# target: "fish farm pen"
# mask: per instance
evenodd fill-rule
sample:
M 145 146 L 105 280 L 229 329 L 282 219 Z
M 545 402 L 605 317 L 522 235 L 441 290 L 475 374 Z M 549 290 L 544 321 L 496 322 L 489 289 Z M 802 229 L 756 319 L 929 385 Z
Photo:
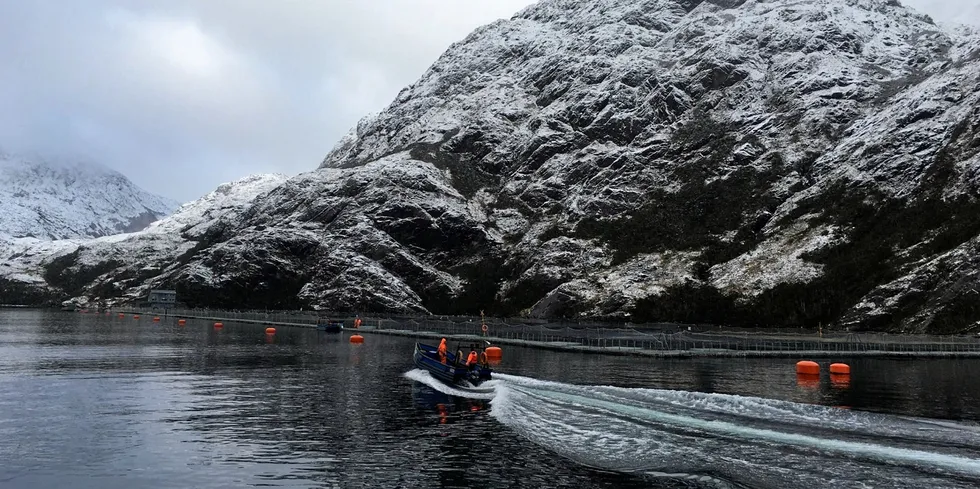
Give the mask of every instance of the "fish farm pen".
M 513 344 L 556 349 L 628 354 L 686 353 L 691 355 L 762 356 L 808 352 L 910 356 L 980 356 L 980 338 L 976 335 L 941 335 L 829 332 L 818 333 L 791 329 L 734 329 L 703 325 L 655 324 L 623 324 L 588 322 L 554 322 L 512 319 L 465 317 L 387 316 L 361 316 L 359 332 L 424 337 L 431 338 L 445 336 L 469 340 L 483 338 L 502 344 Z M 127 308 L 119 311 L 127 314 L 221 321 L 236 321 L 281 326 L 313 327 L 328 321 L 342 321 L 347 329 L 352 329 L 355 316 L 349 313 L 326 313 L 321 311 L 240 311 L 210 309 L 170 309 L 165 311 L 151 309 Z M 487 326 L 485 335 L 482 324 Z

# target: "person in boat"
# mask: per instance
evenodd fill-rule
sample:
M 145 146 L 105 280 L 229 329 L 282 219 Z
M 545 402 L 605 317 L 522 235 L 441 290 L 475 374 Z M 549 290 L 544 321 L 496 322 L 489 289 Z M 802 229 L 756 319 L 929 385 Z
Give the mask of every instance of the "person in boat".
M 476 346 L 471 344 L 471 351 L 470 351 L 466 361 L 466 367 L 470 369 L 477 365 L 478 359 L 478 355 L 476 351 Z
M 446 364 L 447 360 L 447 349 L 446 342 L 447 342 L 446 338 L 442 338 L 438 346 L 437 350 L 437 354 L 442 364 Z

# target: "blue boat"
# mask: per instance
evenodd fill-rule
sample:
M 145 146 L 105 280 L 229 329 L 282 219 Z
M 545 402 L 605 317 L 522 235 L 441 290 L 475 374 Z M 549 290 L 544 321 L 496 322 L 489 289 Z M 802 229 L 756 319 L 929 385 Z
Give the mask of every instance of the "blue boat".
M 441 362 L 438 355 L 437 347 L 416 342 L 413 358 L 415 365 L 419 368 L 428 372 L 435 378 L 447 384 L 463 388 L 474 387 L 487 380 L 491 380 L 492 369 L 487 365 L 478 364 L 468 369 L 462 360 L 457 358 L 455 354 L 447 352 L 446 364 Z
M 317 323 L 317 330 L 332 333 L 340 333 L 343 329 L 343 322 L 339 321 L 328 321 L 325 323 Z

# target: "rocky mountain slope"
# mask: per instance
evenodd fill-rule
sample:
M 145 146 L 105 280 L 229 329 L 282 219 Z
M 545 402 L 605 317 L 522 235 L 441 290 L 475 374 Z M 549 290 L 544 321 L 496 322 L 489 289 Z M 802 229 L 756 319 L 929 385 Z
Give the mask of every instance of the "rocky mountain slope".
M 318 170 L 294 178 L 259 198 L 235 220 L 220 219 L 180 261 L 149 280 L 175 287 L 183 298 L 196 304 L 231 307 L 321 307 L 343 309 L 576 316 L 790 327 L 826 325 L 909 331 L 959 331 L 976 327 L 980 314 L 977 287 L 980 235 L 980 36 L 969 30 L 947 30 L 892 0 L 711 0 L 543 0 L 512 18 L 481 28 L 450 48 L 416 83 L 404 89 L 386 110 L 362 121 L 325 159 Z M 109 268 L 93 283 L 104 283 L 116 273 Z
M 236 222 L 243 211 L 257 196 L 274 188 L 287 180 L 283 174 L 251 176 L 223 185 L 200 199 L 180 206 L 174 214 L 153 223 L 141 231 L 91 239 L 43 240 L 32 238 L 0 240 L 0 303 L 54 304 L 69 299 L 81 304 L 104 298 L 127 300 L 145 297 L 151 284 L 149 279 L 186 263 L 211 233 L 220 232 L 225 221 Z
M 0 153 L 0 236 L 15 237 L 31 237 L 50 240 L 57 239 L 96 237 L 139 230 L 175 210 L 179 204 L 169 199 L 151 194 L 137 187 L 123 175 L 95 163 L 80 161 L 61 161 Z

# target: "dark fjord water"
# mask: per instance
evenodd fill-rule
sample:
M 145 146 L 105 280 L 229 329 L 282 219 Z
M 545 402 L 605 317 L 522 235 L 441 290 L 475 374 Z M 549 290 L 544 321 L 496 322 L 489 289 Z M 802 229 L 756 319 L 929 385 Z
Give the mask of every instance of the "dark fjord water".
M 367 335 L 364 345 L 350 345 L 344 335 L 283 327 L 270 339 L 259 325 L 228 324 L 221 331 L 199 320 L 180 328 L 172 318 L 158 323 L 115 316 L 0 310 L 0 488 L 137 488 L 150 487 L 505 488 L 569 487 L 574 488 L 749 487 L 753 488 L 980 487 L 980 361 L 850 359 L 854 373 L 849 383 L 797 384 L 792 359 L 659 360 L 560 353 L 507 347 L 493 395 L 486 399 L 458 398 L 411 367 L 412 339 Z

